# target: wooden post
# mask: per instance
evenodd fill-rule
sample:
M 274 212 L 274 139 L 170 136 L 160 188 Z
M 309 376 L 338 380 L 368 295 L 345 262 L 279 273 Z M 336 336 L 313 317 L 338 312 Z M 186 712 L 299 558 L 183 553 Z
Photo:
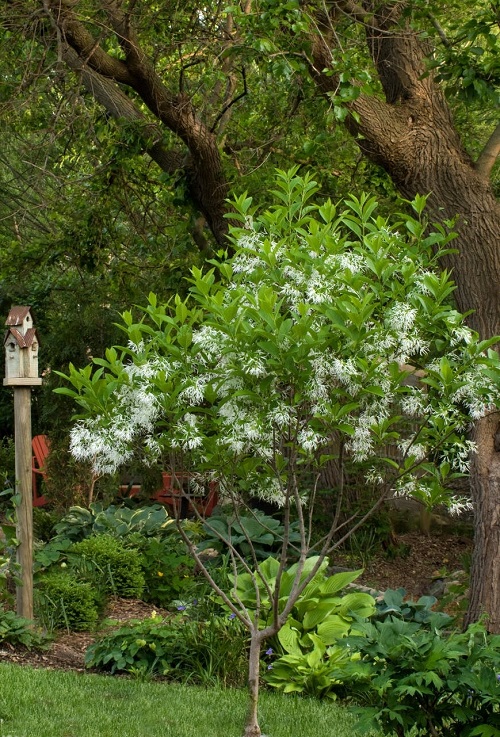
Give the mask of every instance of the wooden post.
M 42 384 L 42 379 L 38 377 L 38 336 L 33 324 L 31 312 L 29 306 L 16 306 L 11 309 L 6 324 L 8 329 L 4 340 L 5 352 L 5 374 L 4 385 L 13 387 L 14 395 L 15 453 L 16 493 L 20 498 L 20 503 L 17 509 L 17 561 L 20 565 L 21 573 L 21 584 L 16 589 L 16 604 L 17 614 L 29 619 L 33 619 L 33 558 L 32 473 L 31 401 L 31 386 Z
M 31 414 L 31 387 L 17 386 L 14 391 L 15 449 L 16 492 L 20 499 L 20 503 L 17 509 L 17 562 L 20 566 L 21 578 L 21 585 L 16 586 L 16 610 L 18 615 L 33 620 L 33 540 L 32 485 Z

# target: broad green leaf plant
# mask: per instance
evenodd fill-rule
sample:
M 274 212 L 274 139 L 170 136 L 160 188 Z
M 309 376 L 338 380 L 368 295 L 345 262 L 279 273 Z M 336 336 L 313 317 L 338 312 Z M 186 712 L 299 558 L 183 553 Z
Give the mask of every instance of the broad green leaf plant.
M 75 399 L 83 410 L 72 431 L 71 447 L 75 457 L 91 459 L 99 472 L 113 472 L 139 448 L 152 462 L 170 455 L 186 467 L 216 475 L 224 495 L 235 500 L 256 495 L 283 507 L 284 533 L 274 588 L 267 589 L 272 603 L 272 622 L 260 630 L 259 573 L 255 556 L 248 562 L 229 544 L 234 563 L 253 575 L 257 601 L 253 615 L 221 591 L 226 603 L 251 633 L 249 678 L 254 706 L 246 737 L 260 735 L 256 715 L 259 653 L 262 643 L 282 629 L 298 597 L 315 575 L 326 555 L 364 522 L 389 494 L 410 494 L 444 478 L 440 466 L 448 464 L 450 473 L 465 473 L 473 446 L 467 438 L 469 422 L 492 409 L 499 399 L 499 368 L 497 354 L 490 349 L 494 341 L 480 341 L 451 303 L 454 286 L 448 273 L 438 271 L 432 249 L 442 255 L 454 235 L 439 224 L 432 231 L 424 217 L 425 197 L 418 197 L 412 204 L 415 216 L 404 215 L 394 224 L 377 213 L 377 202 L 368 196 L 352 197 L 337 208 L 330 200 L 321 202 L 315 180 L 294 170 L 278 171 L 273 205 L 260 215 L 246 194 L 235 200 L 233 219 L 242 225 L 230 230 L 235 255 L 214 260 L 209 270 L 192 269 L 189 296 L 162 305 L 152 293 L 138 320 L 130 311 L 122 314 L 126 346 L 113 348 L 81 370 L 71 366 L 67 387 L 61 390 Z M 312 511 L 322 468 L 334 456 L 342 474 L 346 463 L 361 469 L 374 492 L 374 506 L 364 517 L 348 520 L 337 533 L 343 489 L 338 489 L 338 506 L 328 533 L 315 546 L 311 545 Z M 288 534 L 292 509 L 299 522 L 300 543 L 293 545 L 297 565 L 287 601 L 280 601 L 279 592 L 290 549 Z M 317 563 L 303 576 L 305 562 L 313 546 Z

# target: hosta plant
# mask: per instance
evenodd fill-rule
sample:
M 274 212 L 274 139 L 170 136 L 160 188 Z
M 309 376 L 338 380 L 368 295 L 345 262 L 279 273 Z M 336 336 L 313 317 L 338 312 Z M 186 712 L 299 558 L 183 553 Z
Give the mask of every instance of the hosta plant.
M 123 506 L 112 505 L 105 507 L 99 502 L 90 503 L 89 509 L 76 506 L 72 507 L 61 521 L 55 525 L 55 531 L 60 538 L 67 538 L 76 542 L 92 535 L 103 533 L 111 534 L 117 537 L 126 537 L 134 533 L 138 532 L 145 536 L 163 535 L 173 523 L 164 506 L 154 505 L 133 509 Z
M 268 665 L 264 677 L 267 684 L 286 693 L 296 693 L 317 698 L 324 698 L 337 699 L 336 689 L 342 682 L 342 677 L 339 673 L 348 662 L 359 659 L 358 654 L 353 654 L 338 646 L 327 646 L 319 636 L 310 633 L 309 638 L 309 647 L 303 650 L 297 647 L 291 652 Z
M 286 622 L 277 635 L 277 639 L 283 652 L 297 654 L 301 648 L 307 649 L 313 642 L 310 638 L 311 634 L 317 634 L 325 645 L 331 645 L 350 631 L 355 616 L 368 617 L 375 611 L 375 601 L 368 593 L 354 592 L 339 596 L 339 592 L 359 576 L 361 571 L 349 571 L 327 576 L 328 558 L 320 562 L 317 556 L 308 558 L 302 568 L 301 579 L 305 581 L 311 571 L 318 569 L 297 599 Z M 272 621 L 274 596 L 270 595 L 275 592 L 279 607 L 288 601 L 300 564 L 294 564 L 282 573 L 278 560 L 271 557 L 261 563 L 254 573 L 243 572 L 237 575 L 229 575 L 232 585 L 231 596 L 249 611 L 251 616 L 257 608 L 258 599 L 262 627 Z M 256 591 L 254 580 L 258 580 L 258 586 Z
M 265 679 L 268 684 L 287 693 L 295 692 L 318 697 L 336 698 L 335 686 L 338 682 L 338 670 L 341 664 L 358 657 L 338 646 L 337 640 L 357 631 L 357 619 L 371 616 L 375 610 L 375 600 L 368 593 L 352 592 L 339 596 L 340 592 L 360 575 L 361 571 L 343 572 L 328 576 L 326 572 L 327 561 L 324 561 L 311 581 L 299 597 L 286 622 L 271 641 L 274 647 L 273 655 L 280 655 L 266 666 Z M 286 600 L 296 572 L 296 564 L 286 571 L 279 582 L 276 577 L 279 570 L 278 560 L 270 558 L 260 564 L 255 577 L 260 579 L 258 595 L 261 601 L 262 613 L 270 620 L 272 616 L 270 599 L 268 592 L 279 586 L 280 599 Z M 251 575 L 245 573 L 233 578 L 233 589 L 232 596 L 253 613 L 256 599 Z M 309 558 L 303 572 L 304 578 L 317 562 L 317 558 Z
M 398 589 L 387 589 L 384 593 L 383 597 L 378 599 L 376 603 L 376 609 L 373 619 L 383 620 L 390 617 L 395 617 L 410 621 L 429 624 L 432 620 L 433 626 L 439 626 L 440 629 L 450 626 L 454 618 L 443 612 L 436 612 L 432 609 L 437 603 L 438 600 L 433 596 L 422 596 L 416 601 L 406 599 L 406 592 L 404 588 Z
M 246 510 L 233 510 L 229 513 L 212 516 L 205 522 L 203 527 L 204 539 L 197 546 L 199 552 L 208 548 L 214 548 L 221 551 L 225 550 L 229 541 L 243 556 L 250 557 L 252 550 L 259 559 L 264 559 L 280 548 L 283 539 L 284 529 L 282 522 L 258 510 L 250 509 Z M 298 522 L 291 523 L 288 537 L 290 544 L 296 544 L 300 542 L 300 535 L 298 531 Z

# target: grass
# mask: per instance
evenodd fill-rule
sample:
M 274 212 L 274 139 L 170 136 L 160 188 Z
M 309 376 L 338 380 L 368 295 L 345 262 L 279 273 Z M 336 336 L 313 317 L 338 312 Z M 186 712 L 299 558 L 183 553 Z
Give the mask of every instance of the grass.
M 144 683 L 128 679 L 39 669 L 2 663 L 0 667 L 0 737 L 224 737 L 242 737 L 247 700 L 245 691 L 213 689 L 160 683 Z M 334 704 L 264 692 L 260 704 L 260 719 L 262 731 L 270 737 L 352 737 L 354 720 L 347 710 Z

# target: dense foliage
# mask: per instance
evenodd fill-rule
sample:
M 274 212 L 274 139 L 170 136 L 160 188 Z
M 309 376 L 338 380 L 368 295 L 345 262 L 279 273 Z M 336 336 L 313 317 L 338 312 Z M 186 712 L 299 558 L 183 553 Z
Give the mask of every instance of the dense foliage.
M 498 674 L 500 670 L 500 641 L 498 636 L 490 638 L 481 624 L 472 625 L 466 632 L 446 635 L 431 618 L 428 627 L 391 617 L 381 622 L 368 622 L 360 626 L 361 634 L 346 639 L 346 645 L 359 653 L 360 660 L 354 664 L 349 662 L 341 676 L 341 668 L 335 675 L 343 680 L 342 688 L 354 699 L 367 706 L 361 711 L 365 727 L 381 727 L 386 732 L 403 737 L 434 734 L 444 737 L 469 737 L 473 735 L 497 735 L 500 731 L 500 713 L 498 709 L 500 689 Z

